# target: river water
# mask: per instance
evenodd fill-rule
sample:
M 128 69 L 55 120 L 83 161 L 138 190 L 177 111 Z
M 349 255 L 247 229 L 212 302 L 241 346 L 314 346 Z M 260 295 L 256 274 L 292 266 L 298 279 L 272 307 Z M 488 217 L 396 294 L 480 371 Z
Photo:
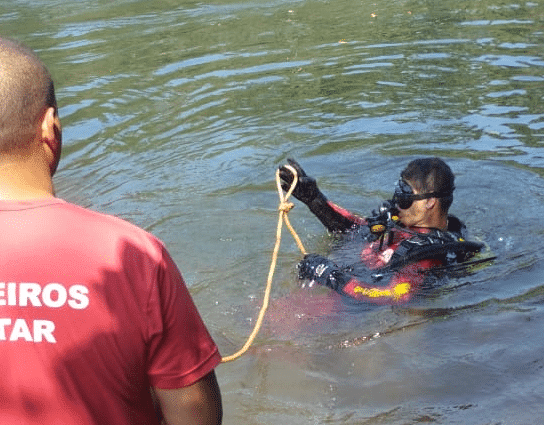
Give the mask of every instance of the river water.
M 278 0 L 154 1 L 132 0 L 0 0 L 0 34 L 21 40 L 39 52 L 55 77 L 65 138 L 62 163 L 55 179 L 58 195 L 68 201 L 125 218 L 163 239 L 180 267 L 202 315 L 224 356 L 237 350 L 249 335 L 260 305 L 275 239 L 278 200 L 274 179 L 275 168 L 289 157 L 296 157 L 332 201 L 365 215 L 390 193 L 401 169 L 414 157 L 437 155 L 445 159 L 455 172 L 457 189 L 452 211 L 466 222 L 473 237 L 485 241 L 498 260 L 468 276 L 452 277 L 404 306 L 340 308 L 325 290 L 301 288 L 294 269 L 301 256 L 289 233 L 284 233 L 266 324 L 246 356 L 216 369 L 224 397 L 225 425 L 290 424 L 535 424 L 544 417 L 544 179 L 544 2 L 503 0 L 460 1 Z M 328 254 L 334 241 L 305 207 L 299 204 L 289 214 L 308 251 Z

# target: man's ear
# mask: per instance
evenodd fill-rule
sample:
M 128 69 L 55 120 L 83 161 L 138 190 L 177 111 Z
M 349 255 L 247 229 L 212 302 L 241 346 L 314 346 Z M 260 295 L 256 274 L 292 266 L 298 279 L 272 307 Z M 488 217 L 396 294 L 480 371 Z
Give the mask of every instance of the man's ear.
M 425 203 L 426 208 L 430 210 L 431 209 L 436 205 L 437 205 L 438 199 L 436 198 L 430 198 L 426 200 L 426 205 Z
M 41 124 L 41 136 L 42 146 L 45 152 L 47 162 L 48 162 L 51 174 L 53 176 L 58 166 L 60 160 L 62 147 L 62 130 L 60 120 L 55 107 L 49 107 L 44 114 Z

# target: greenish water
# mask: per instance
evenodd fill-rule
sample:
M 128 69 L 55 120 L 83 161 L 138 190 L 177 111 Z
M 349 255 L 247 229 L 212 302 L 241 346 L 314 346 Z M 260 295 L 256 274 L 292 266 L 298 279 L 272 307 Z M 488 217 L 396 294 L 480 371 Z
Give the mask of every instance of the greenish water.
M 205 320 L 225 356 L 244 344 L 260 305 L 275 236 L 278 200 L 274 180 L 275 168 L 288 157 L 296 157 L 331 200 L 365 215 L 390 193 L 401 169 L 416 156 L 438 155 L 446 159 L 456 174 L 456 196 L 452 210 L 466 222 L 473 236 L 484 240 L 499 260 L 467 277 L 451 279 L 405 306 L 348 310 L 331 307 L 327 293 L 301 289 L 294 268 L 301 255 L 287 232 L 283 241 L 267 323 L 251 352 L 238 361 L 220 366 L 217 372 L 223 392 L 226 425 L 287 424 L 534 424 L 543 416 L 544 354 L 541 332 L 544 313 L 544 3 L 500 1 L 237 1 L 38 1 L 0 0 L 0 34 L 16 38 L 36 49 L 54 74 L 64 127 L 65 149 L 56 182 L 59 197 L 128 219 L 162 238 L 178 263 Z M 308 250 L 326 254 L 332 242 L 316 219 L 300 204 L 289 215 Z

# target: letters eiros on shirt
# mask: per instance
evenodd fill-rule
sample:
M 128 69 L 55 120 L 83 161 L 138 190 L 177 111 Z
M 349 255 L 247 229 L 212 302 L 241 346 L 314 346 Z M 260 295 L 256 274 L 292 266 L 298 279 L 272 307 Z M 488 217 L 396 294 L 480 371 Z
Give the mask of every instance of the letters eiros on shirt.
M 57 308 L 67 305 L 71 308 L 77 310 L 85 309 L 89 304 L 88 289 L 85 285 L 76 284 L 67 288 L 59 283 L 50 283 L 42 287 L 37 283 L 0 282 L 0 306 L 39 307 Z M 23 319 L 0 318 L 0 341 L 16 341 L 20 339 L 30 342 L 39 342 L 46 341 L 50 343 L 56 343 L 54 335 L 55 324 L 51 321 L 45 320 L 33 320 L 31 326 Z

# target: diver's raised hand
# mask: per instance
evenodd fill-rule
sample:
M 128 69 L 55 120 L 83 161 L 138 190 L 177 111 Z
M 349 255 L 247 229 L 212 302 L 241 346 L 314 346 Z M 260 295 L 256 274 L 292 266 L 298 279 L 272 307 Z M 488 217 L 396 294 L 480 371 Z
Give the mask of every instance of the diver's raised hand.
M 301 166 L 294 159 L 287 159 L 288 164 L 296 170 L 298 177 L 298 182 L 292 194 L 295 198 L 304 203 L 307 204 L 311 203 L 320 193 L 314 178 L 307 176 Z M 280 175 L 282 182 L 282 188 L 286 191 L 288 191 L 294 179 L 293 173 L 284 165 L 279 167 Z

